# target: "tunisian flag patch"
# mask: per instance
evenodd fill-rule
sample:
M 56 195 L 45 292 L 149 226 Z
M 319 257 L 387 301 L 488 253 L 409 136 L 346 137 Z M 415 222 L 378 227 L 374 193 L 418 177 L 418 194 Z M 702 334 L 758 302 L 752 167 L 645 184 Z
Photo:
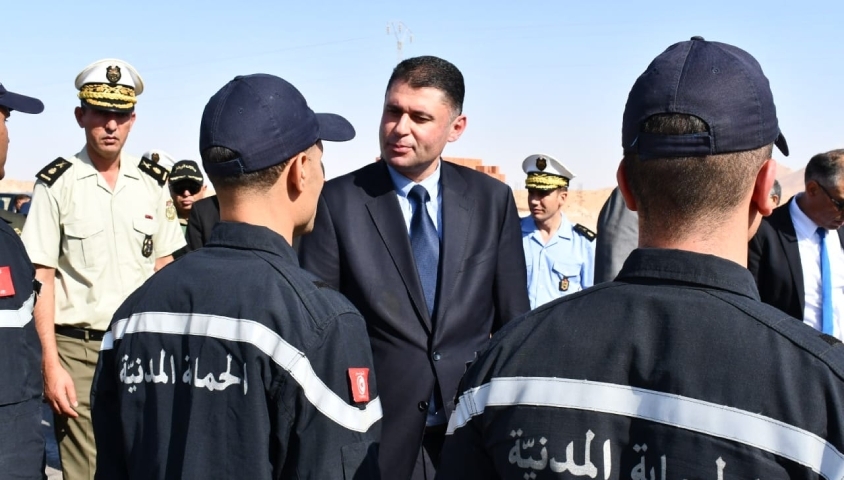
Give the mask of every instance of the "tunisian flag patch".
M 12 279 L 10 267 L 8 266 L 0 267 L 0 297 L 10 297 L 15 295 L 15 291 Z
M 370 398 L 368 380 L 369 368 L 349 368 L 348 372 L 353 400 L 357 403 L 362 403 L 369 402 Z

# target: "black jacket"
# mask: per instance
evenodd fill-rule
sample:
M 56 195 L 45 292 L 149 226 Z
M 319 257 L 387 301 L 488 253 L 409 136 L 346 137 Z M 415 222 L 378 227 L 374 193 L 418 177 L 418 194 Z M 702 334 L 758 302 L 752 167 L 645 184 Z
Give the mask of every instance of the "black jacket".
M 162 269 L 129 297 L 116 313 L 103 344 L 92 390 L 92 412 L 97 448 L 97 479 L 247 478 L 252 479 L 378 479 L 377 452 L 380 430 L 381 408 L 364 321 L 350 303 L 337 292 L 299 268 L 295 253 L 282 237 L 264 227 L 223 222 L 216 226 L 207 245 Z
M 385 412 L 381 456 L 382 473 L 393 480 L 409 479 L 417 458 L 432 392 L 438 385 L 447 414 L 453 410 L 457 385 L 469 361 L 487 344 L 490 334 L 530 308 L 526 288 L 526 271 L 519 219 L 511 191 L 505 184 L 484 174 L 446 162 L 441 162 L 442 230 L 437 308 L 430 318 L 412 252 L 406 224 L 385 162 L 376 162 L 325 184 L 312 233 L 303 236 L 299 251 L 302 266 L 338 289 L 360 310 L 367 323 Z
M 748 268 L 753 275 L 762 301 L 769 304 L 802 321 L 804 314 L 805 298 L 803 273 L 796 233 L 789 208 L 790 204 L 797 200 L 793 198 L 785 204 L 775 209 L 771 215 L 763 219 L 757 232 L 748 244 Z M 844 228 L 838 230 L 842 248 L 844 248 Z

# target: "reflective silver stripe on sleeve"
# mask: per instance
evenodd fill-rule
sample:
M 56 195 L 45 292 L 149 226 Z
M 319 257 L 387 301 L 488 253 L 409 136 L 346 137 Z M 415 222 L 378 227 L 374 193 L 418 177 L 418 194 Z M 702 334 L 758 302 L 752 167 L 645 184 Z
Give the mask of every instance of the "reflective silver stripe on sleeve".
M 317 375 L 306 356 L 288 343 L 275 332 L 260 323 L 250 320 L 203 314 L 178 314 L 162 312 L 144 312 L 113 323 L 110 331 L 104 336 L 101 351 L 113 348 L 114 341 L 121 340 L 124 336 L 139 333 L 153 333 L 202 336 L 237 342 L 243 342 L 251 344 L 270 357 L 273 361 L 290 374 L 301 387 L 306 398 L 324 415 L 340 425 L 352 431 L 365 432 L 382 417 L 382 407 L 379 397 L 373 398 L 363 409 L 348 404 L 328 387 Z
M 21 328 L 28 324 L 33 318 L 33 311 L 35 300 L 35 295 L 33 292 L 21 307 L 16 310 L 0 310 L 0 328 Z
M 505 377 L 492 379 L 489 383 L 466 391 L 460 396 L 458 405 L 449 422 L 447 434 L 451 435 L 474 417 L 483 414 L 486 407 L 531 406 L 584 410 L 625 416 L 664 424 L 745 444 L 794 461 L 829 479 L 844 479 L 844 455 L 831 444 L 813 433 L 763 415 L 687 397 L 628 386 L 582 380 L 536 377 Z

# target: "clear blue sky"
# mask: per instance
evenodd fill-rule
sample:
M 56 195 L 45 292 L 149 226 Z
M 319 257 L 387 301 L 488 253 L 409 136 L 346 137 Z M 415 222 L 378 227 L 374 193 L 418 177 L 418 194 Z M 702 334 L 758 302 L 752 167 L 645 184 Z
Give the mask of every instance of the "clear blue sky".
M 72 114 L 78 102 L 73 82 L 78 72 L 97 59 L 116 56 L 136 66 L 145 81 L 145 93 L 138 98 L 137 119 L 125 150 L 136 155 L 153 148 L 163 149 L 177 158 L 198 158 L 198 127 L 205 102 L 236 74 L 271 73 L 289 80 L 303 92 L 314 110 L 344 114 L 357 127 L 357 138 L 345 144 L 327 144 L 324 160 L 329 178 L 370 163 L 379 154 L 377 132 L 386 81 L 397 60 L 396 38 L 386 33 L 387 23 L 400 20 L 413 31 L 413 42 L 404 44 L 404 56 L 438 55 L 456 64 L 466 77 L 468 129 L 460 140 L 447 146 L 445 155 L 483 158 L 485 164 L 502 166 L 511 187 L 522 186 L 521 159 L 540 151 L 555 156 L 577 174 L 573 187 L 590 189 L 611 186 L 620 155 L 621 118 L 628 91 L 650 60 L 671 44 L 698 35 L 739 46 L 757 57 L 771 82 L 781 125 L 793 153 L 789 158 L 776 158 L 792 169 L 802 168 L 812 154 L 844 146 L 844 131 L 840 119 L 844 104 L 844 42 L 840 33 L 844 2 L 711 0 L 698 2 L 638 1 L 423 1 L 223 1 L 64 2 L 10 1 L 3 9 L 3 39 L 0 81 L 9 89 L 41 98 L 47 107 L 41 116 L 13 115 L 9 122 L 11 140 L 6 178 L 27 180 L 52 159 L 78 152 L 85 139 Z

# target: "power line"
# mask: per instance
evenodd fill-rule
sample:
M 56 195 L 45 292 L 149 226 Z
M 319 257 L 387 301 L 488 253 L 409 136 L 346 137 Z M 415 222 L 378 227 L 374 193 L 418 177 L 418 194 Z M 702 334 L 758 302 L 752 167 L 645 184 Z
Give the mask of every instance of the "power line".
M 397 44 L 397 63 L 400 63 L 403 59 L 403 46 L 405 42 L 412 43 L 413 39 L 413 32 L 401 21 L 387 23 L 386 29 L 387 35 L 393 34 L 395 36 Z

